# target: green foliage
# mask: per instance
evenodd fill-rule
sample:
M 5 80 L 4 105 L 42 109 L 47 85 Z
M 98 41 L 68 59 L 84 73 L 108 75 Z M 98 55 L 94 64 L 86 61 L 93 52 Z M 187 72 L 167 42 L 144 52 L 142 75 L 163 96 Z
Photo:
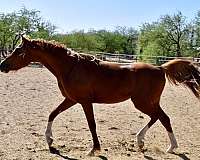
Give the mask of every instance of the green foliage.
M 54 39 L 55 39 L 63 43 L 67 46 L 76 50 L 88 52 L 87 51 L 107 52 L 110 53 L 121 53 L 136 54 L 137 41 L 138 33 L 137 31 L 131 28 L 129 28 L 123 27 L 123 31 L 122 32 L 122 27 L 117 27 L 115 31 L 99 30 L 100 31 L 93 30 L 87 31 L 89 32 L 84 32 L 84 30 L 76 31 L 74 31 L 70 33 L 62 35 L 60 34 L 54 35 Z
M 189 22 L 186 21 L 186 18 L 180 11 L 173 15 L 165 15 L 160 17 L 160 19 L 155 22 L 142 24 L 139 30 L 135 30 L 134 28 L 130 27 L 117 26 L 113 31 L 105 30 L 97 30 L 91 29 L 86 32 L 83 30 L 78 30 L 63 34 L 56 33 L 56 27 L 48 21 L 44 21 L 40 15 L 40 11 L 36 10 L 29 10 L 23 7 L 18 11 L 7 14 L 1 13 L 0 16 L 0 49 L 13 49 L 17 45 L 19 38 L 18 34 L 25 34 L 33 38 L 39 38 L 59 41 L 69 47 L 81 52 L 102 52 L 126 54 L 138 54 L 145 59 L 145 57 L 154 56 L 193 56 L 200 57 L 200 11 L 198 11 L 193 21 Z
M 140 50 L 140 54 L 145 55 L 155 55 L 160 56 L 158 55 L 167 56 L 197 56 L 197 46 L 200 46 L 198 42 L 200 36 L 200 32 L 198 32 L 200 27 L 200 23 L 198 23 L 198 21 L 200 22 L 200 11 L 199 14 L 199 18 L 197 14 L 195 23 L 191 22 L 192 23 L 186 23 L 186 18 L 181 14 L 183 13 L 179 12 L 178 13 L 171 16 L 172 15 L 167 15 L 163 16 L 156 22 L 150 23 L 152 24 L 147 23 L 142 25 L 139 36 L 138 43 Z
M 0 17 L 0 48 L 7 48 L 12 49 L 16 46 L 19 39 L 18 35 L 23 34 L 29 35 L 30 37 L 37 38 L 43 38 L 47 39 L 53 34 L 55 30 L 55 26 L 48 22 L 43 21 L 40 15 L 39 14 L 40 12 L 36 10 L 28 10 L 24 7 L 17 12 L 13 12 L 8 14 L 1 14 Z

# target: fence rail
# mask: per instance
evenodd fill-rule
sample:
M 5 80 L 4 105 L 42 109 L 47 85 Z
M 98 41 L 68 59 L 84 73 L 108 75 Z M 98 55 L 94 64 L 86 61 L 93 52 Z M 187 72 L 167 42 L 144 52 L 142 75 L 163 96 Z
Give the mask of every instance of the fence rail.
M 153 64 L 160 65 L 171 60 L 176 59 L 183 59 L 193 61 L 195 64 L 200 65 L 200 58 L 192 57 L 175 57 L 159 56 L 146 56 L 136 55 L 120 54 L 103 53 L 99 54 L 96 54 L 96 57 L 103 60 L 114 62 L 125 63 L 142 62 L 147 62 Z

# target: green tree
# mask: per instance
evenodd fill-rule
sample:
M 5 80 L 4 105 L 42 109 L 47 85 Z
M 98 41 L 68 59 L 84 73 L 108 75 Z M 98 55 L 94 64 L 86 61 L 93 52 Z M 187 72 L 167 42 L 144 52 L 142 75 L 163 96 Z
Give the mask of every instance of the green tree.
M 35 30 L 36 31 L 34 31 L 29 35 L 33 38 L 39 38 L 49 40 L 51 40 L 55 32 L 56 26 L 53 25 L 49 22 L 40 22 L 40 23 Z
M 127 28 L 129 27 L 123 27 L 120 26 L 116 27 L 116 28 L 115 32 L 119 34 L 117 35 L 120 37 L 119 41 L 120 41 L 119 47 L 122 53 L 132 54 L 136 54 L 137 47 L 138 35 L 139 34 L 138 31 L 131 27 Z
M 188 25 L 185 20 L 185 18 L 180 11 L 179 13 L 172 15 L 174 16 L 167 15 L 163 16 L 156 22 L 143 24 L 141 28 L 140 29 L 140 33 L 138 43 L 140 49 L 140 53 L 146 55 L 156 55 L 175 56 L 179 56 L 177 57 L 183 56 L 184 52 L 188 47 L 187 35 L 188 31 Z
M 196 56 L 200 57 L 200 11 L 198 11 L 196 16 L 195 17 L 193 28 L 194 28 L 193 31 L 193 47 L 195 51 Z
M 14 39 L 12 42 L 13 37 L 15 36 L 14 25 L 16 14 L 14 13 L 11 14 L 1 14 L 0 17 L 0 45 L 1 49 L 6 49 L 11 47 L 11 43 L 12 44 L 16 45 L 14 44 L 16 43 Z
M 51 39 L 49 38 L 55 31 L 55 26 L 50 23 L 51 22 L 46 22 L 41 18 L 40 13 L 39 11 L 35 10 L 29 10 L 24 7 L 22 7 L 19 11 L 6 14 L 0 14 L 0 47 L 4 49 L 8 48 L 13 49 L 15 48 L 17 44 L 19 39 L 19 35 L 24 34 L 29 35 L 32 37 L 36 38 L 41 37 L 39 38 Z
M 138 43 L 140 51 L 139 52 L 144 55 L 153 56 L 159 55 L 162 56 L 168 55 L 172 54 L 170 52 L 172 44 L 171 42 L 166 35 L 166 33 L 164 27 L 159 23 L 155 22 L 151 24 L 149 24 L 147 23 L 142 25 L 142 26 L 140 29 L 140 34 L 139 36 Z
M 176 52 L 176 56 L 180 57 L 181 55 L 182 57 L 182 47 L 186 32 L 187 28 L 186 27 L 187 25 L 185 19 L 186 19 L 182 14 L 181 12 L 177 12 L 179 13 L 172 15 L 174 16 L 166 15 L 162 17 L 161 18 L 161 24 L 164 28 L 166 33 L 167 33 L 167 37 L 173 44 Z

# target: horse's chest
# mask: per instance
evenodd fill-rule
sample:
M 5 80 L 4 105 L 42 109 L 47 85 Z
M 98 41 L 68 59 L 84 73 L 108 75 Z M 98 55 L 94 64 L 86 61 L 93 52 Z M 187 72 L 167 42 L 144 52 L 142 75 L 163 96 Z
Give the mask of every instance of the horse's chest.
M 59 82 L 59 87 L 63 95 L 64 96 L 69 98 L 73 100 L 78 102 L 89 97 L 90 97 L 91 90 L 92 86 L 91 88 L 89 81 L 83 80 L 82 78 L 82 80 L 77 78 L 76 80 L 74 76 L 73 78 L 69 79 L 65 79 L 61 80 L 60 84 Z

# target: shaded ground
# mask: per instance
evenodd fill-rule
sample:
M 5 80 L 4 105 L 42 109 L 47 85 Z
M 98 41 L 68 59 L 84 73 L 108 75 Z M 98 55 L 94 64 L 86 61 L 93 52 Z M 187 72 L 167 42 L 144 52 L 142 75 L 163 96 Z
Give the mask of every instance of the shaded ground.
M 5 160 L 11 159 L 20 160 L 38 160 L 74 159 L 97 159 L 110 160 L 133 159 L 138 160 L 145 159 L 149 160 L 172 159 L 196 160 L 200 159 L 200 103 L 186 88 L 172 86 L 167 84 L 161 100 L 162 107 L 170 117 L 179 146 L 177 150 L 176 154 L 168 154 L 164 152 L 170 144 L 165 130 L 158 121 L 147 133 L 145 143 L 145 149 L 144 153 L 138 152 L 135 140 L 135 134 L 148 122 L 149 118 L 134 108 L 133 104 L 129 100 L 122 103 L 109 105 L 95 104 L 94 107 L 97 125 L 97 130 L 102 146 L 102 151 L 99 157 L 93 157 L 91 158 L 86 156 L 92 145 L 91 137 L 84 114 L 80 105 L 76 105 L 58 116 L 54 122 L 53 126 L 54 142 L 54 147 L 58 150 L 57 154 L 50 154 L 46 143 L 44 134 L 49 114 L 63 99 L 57 86 L 56 80 L 51 73 L 44 68 L 25 68 L 13 73 L 6 74 L 0 73 L 0 159 Z

